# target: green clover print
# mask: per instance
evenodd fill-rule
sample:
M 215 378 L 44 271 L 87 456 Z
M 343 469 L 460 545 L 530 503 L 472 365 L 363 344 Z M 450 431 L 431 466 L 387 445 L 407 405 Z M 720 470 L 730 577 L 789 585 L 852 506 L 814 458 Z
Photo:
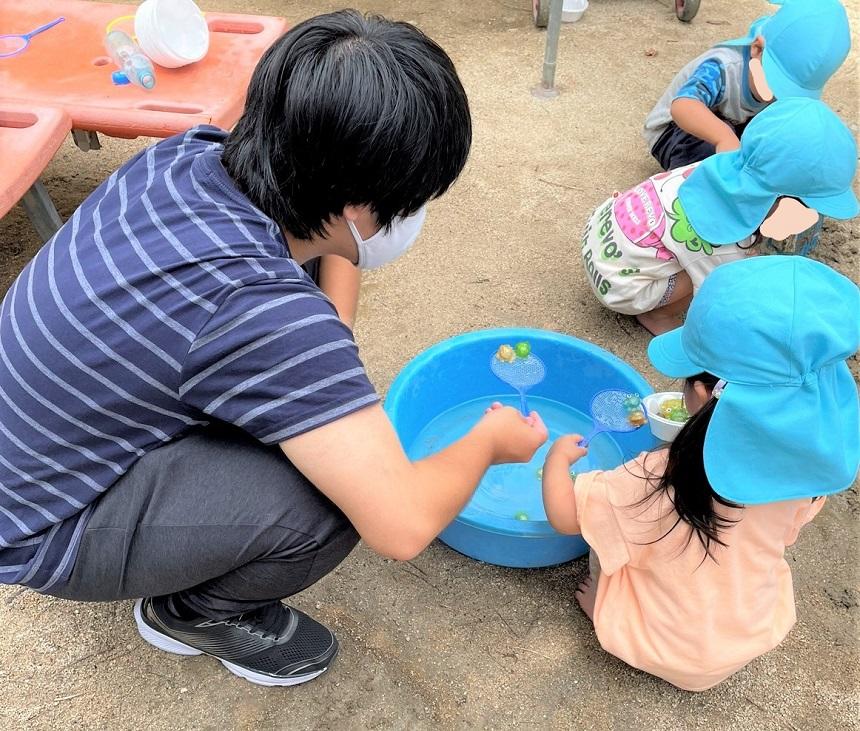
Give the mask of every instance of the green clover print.
M 691 225 L 680 203 L 680 200 L 676 198 L 672 205 L 672 212 L 668 213 L 669 217 L 674 221 L 671 228 L 670 233 L 671 237 L 678 243 L 683 243 L 690 252 L 702 251 L 709 256 L 713 254 L 713 248 L 711 244 L 700 238 Z

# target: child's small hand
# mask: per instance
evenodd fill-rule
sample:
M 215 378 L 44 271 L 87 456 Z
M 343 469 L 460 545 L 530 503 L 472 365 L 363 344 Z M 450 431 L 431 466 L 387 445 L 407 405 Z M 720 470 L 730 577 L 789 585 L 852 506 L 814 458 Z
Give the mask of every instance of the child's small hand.
M 577 434 L 571 434 L 560 437 L 556 440 L 551 447 L 547 456 L 547 461 L 554 455 L 558 455 L 564 458 L 570 466 L 588 453 L 587 448 L 579 446 L 584 436 Z
M 523 417 L 519 411 L 510 407 L 505 407 L 496 402 L 488 409 L 476 428 L 485 432 L 491 440 L 494 464 L 513 463 L 524 463 L 529 461 L 537 450 L 548 439 L 548 431 L 537 412 L 531 412 L 528 417 Z

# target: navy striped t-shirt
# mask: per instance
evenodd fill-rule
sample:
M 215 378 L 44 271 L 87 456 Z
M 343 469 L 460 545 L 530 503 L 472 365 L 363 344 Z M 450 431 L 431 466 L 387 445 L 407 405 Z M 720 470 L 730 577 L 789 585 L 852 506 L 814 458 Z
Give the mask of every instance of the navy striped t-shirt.
M 219 161 L 226 133 L 213 127 L 199 127 L 146 149 L 109 177 L 25 268 L 5 296 L 0 309 L 0 583 L 20 583 L 41 591 L 64 583 L 71 572 L 80 538 L 94 504 L 142 455 L 212 417 L 239 426 L 265 444 L 274 444 L 342 417 L 378 400 L 363 368 L 350 330 L 340 321 L 332 304 L 294 261 L 279 229 L 236 188 Z

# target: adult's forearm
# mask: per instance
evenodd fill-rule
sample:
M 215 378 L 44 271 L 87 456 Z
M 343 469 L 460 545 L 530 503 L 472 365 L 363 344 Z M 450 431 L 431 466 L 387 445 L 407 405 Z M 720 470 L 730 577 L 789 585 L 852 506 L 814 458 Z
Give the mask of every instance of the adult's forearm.
M 361 274 L 360 270 L 345 258 L 335 255 L 326 255 L 321 258 L 320 265 L 320 288 L 333 303 L 341 320 L 352 329 L 354 325 L 360 288 Z
M 415 487 L 411 493 L 411 501 L 426 521 L 419 529 L 423 532 L 421 551 L 452 521 L 468 502 L 488 468 L 493 464 L 492 443 L 477 427 L 445 450 L 412 464 L 415 474 Z

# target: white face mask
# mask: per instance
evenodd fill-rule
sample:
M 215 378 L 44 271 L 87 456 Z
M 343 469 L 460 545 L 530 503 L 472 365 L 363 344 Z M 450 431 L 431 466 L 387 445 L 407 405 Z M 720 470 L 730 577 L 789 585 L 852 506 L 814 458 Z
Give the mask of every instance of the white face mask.
M 406 217 L 399 217 L 394 219 L 389 230 L 382 229 L 366 240 L 362 239 L 352 220 L 347 222 L 357 246 L 358 252 L 358 267 L 362 269 L 375 269 L 393 261 L 407 251 L 417 238 L 423 225 L 426 214 L 426 208 L 422 207 L 413 215 Z

